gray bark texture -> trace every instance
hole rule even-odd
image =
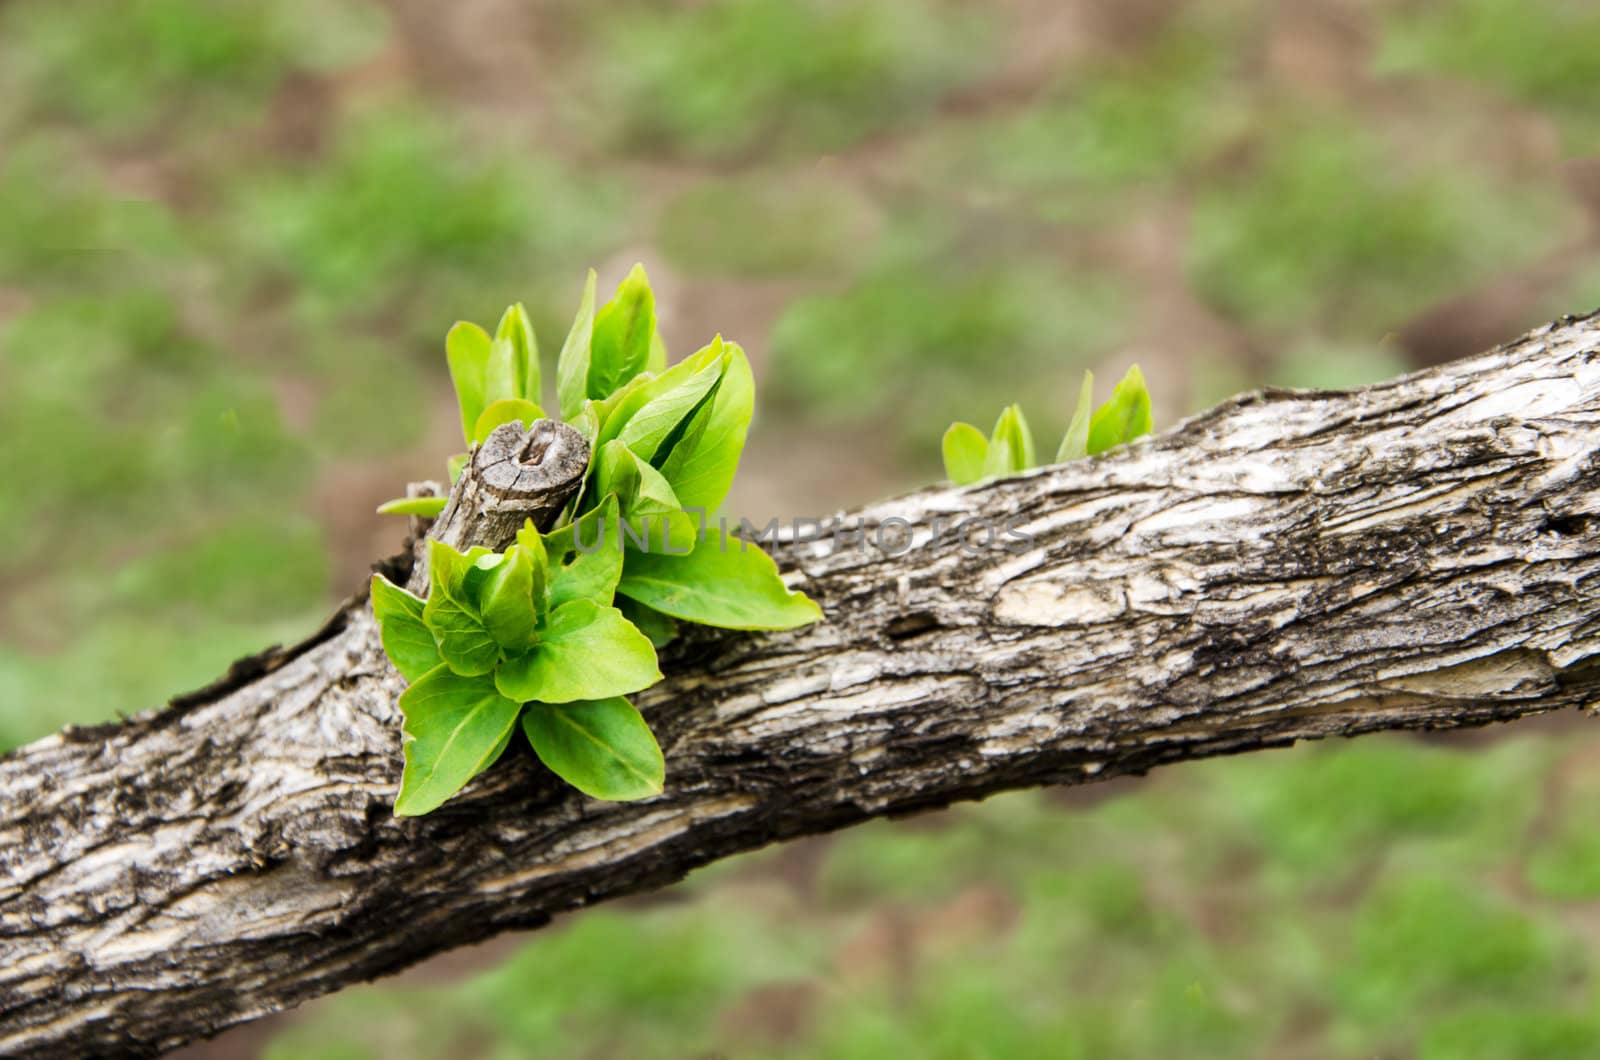
[[[972,488],[930,488],[843,518],[849,533],[781,546],[786,575],[823,605],[827,622],[783,635],[690,631],[663,654],[667,680],[637,700],[659,735],[669,764],[665,794],[636,804],[597,803],[562,785],[519,745],[435,814],[402,821],[390,813],[401,769],[400,679],[384,657],[365,600],[352,600],[305,643],[242,661],[214,685],[121,724],[71,729],[0,756],[0,1055],[150,1055],[506,930],[530,928],[594,902],[668,885],[702,864],[774,842],[1010,789],[1138,774],[1164,763],[1386,729],[1451,728],[1600,703],[1600,318],[1566,319],[1476,358],[1355,391],[1268,391],[1244,396],[1117,452]],[[509,435],[480,451],[440,523],[457,541],[499,545],[525,515],[547,520],[573,475],[567,436],[545,427],[542,444]],[[977,516],[999,525],[994,547],[958,533],[953,524]],[[500,452],[500,488],[482,483],[489,448]],[[411,574],[409,555],[386,568],[400,582]]]

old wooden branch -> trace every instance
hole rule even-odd
[[[706,862],[784,839],[1027,785],[1086,782],[1198,757],[1383,729],[1465,726],[1600,702],[1600,322],[1570,319],[1469,361],[1347,393],[1270,391],[1235,400],[1121,452],[975,488],[921,491],[845,518],[847,534],[784,547],[790,575],[825,607],[827,623],[783,635],[694,633],[666,654],[667,681],[638,700],[661,736],[670,769],[666,794],[641,804],[605,804],[577,796],[518,749],[434,815],[399,821],[389,813],[401,766],[397,676],[384,659],[365,605],[353,601],[307,644],[247,661],[211,688],[121,725],[63,731],[0,760],[0,1055],[152,1054],[460,945],[608,898],[668,884]],[[472,506],[461,492],[443,525],[471,535]]]
[[[581,435],[573,428],[551,420],[540,420],[528,431],[515,422],[498,427],[471,455],[470,465],[456,485],[445,508],[432,527],[431,535],[459,549],[486,542],[497,549],[510,543],[527,518],[547,529],[579,488],[588,466],[589,448]]]

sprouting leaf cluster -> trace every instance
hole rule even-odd
[[[674,635],[679,621],[736,629],[787,629],[817,621],[822,613],[811,600],[785,586],[772,559],[754,544],[708,529],[705,514],[719,509],[732,483],[754,408],[753,380],[745,352],[720,338],[671,367],[655,321],[653,294],[643,270],[636,265],[609,302],[597,308],[592,270],[575,321],[558,357],[556,387],[560,413],[591,445],[590,465],[581,490],[556,525],[543,533],[529,522],[503,553],[429,541],[429,593],[425,600],[375,575],[371,593],[385,651],[410,685],[399,701],[405,717],[405,767],[395,813],[419,815],[438,807],[503,754],[519,724],[542,763],[582,792],[614,801],[659,794],[666,774],[662,753],[647,723],[626,697],[660,680],[656,649]],[[492,337],[471,323],[456,324],[445,347],[469,450],[502,423],[542,419],[539,351],[525,311],[513,305]],[[434,515],[438,509],[399,501],[385,508]],[[453,459],[452,478],[467,458]]]
[[[1135,364],[1115,387],[1111,398],[1095,410],[1092,405],[1093,375],[1086,370],[1074,412],[1055,457],[1056,464],[1100,453],[1150,432],[1153,426],[1150,397],[1140,368]],[[1020,473],[1039,465],[1032,433],[1018,404],[1004,408],[988,438],[976,427],[963,421],[952,424],[943,437],[943,457],[947,477],[957,485],[967,485],[988,479]]]

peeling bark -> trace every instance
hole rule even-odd
[[[607,898],[663,886],[713,860],[793,837],[1023,786],[1103,779],[1181,760],[1377,730],[1475,725],[1600,701],[1600,321],[1572,318],[1477,358],[1358,391],[1249,394],[1114,454],[967,489],[938,488],[879,504],[844,521],[866,526],[867,547],[791,541],[780,551],[790,578],[822,603],[826,624],[771,636],[693,631],[664,654],[665,683],[638,698],[668,754],[668,791],[640,804],[585,800],[516,750],[434,815],[398,821],[389,813],[400,772],[399,677],[385,661],[364,601],[352,601],[306,644],[243,662],[218,684],[123,724],[65,731],[0,759],[0,1055],[154,1054],[440,952]],[[1015,528],[1029,547],[963,548],[948,523],[979,514]],[[467,475],[443,528],[479,509],[463,495]],[[879,527],[896,547],[890,556],[870,547]],[[897,519],[917,527],[906,552]]]

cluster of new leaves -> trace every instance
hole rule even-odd
[[[518,722],[542,762],[574,787],[597,798],[627,800],[660,793],[666,775],[661,751],[645,720],[625,697],[660,680],[655,649],[674,635],[678,620],[734,629],[788,629],[820,619],[815,603],[785,586],[772,559],[755,545],[708,528],[705,513],[718,510],[731,486],[753,411],[753,382],[744,350],[719,338],[671,368],[655,323],[653,296],[643,270],[635,266],[610,302],[596,309],[594,272],[558,361],[557,388],[562,417],[590,442],[590,466],[579,494],[557,525],[543,533],[528,523],[505,553],[476,547],[463,554],[436,540],[429,543],[430,590],[426,601],[375,575],[372,594],[385,650],[410,685],[399,701],[405,717],[405,766],[396,814],[426,814],[454,794],[505,751]],[[469,450],[502,423],[542,419],[538,349],[525,313],[514,305],[492,339],[473,324],[457,323],[446,341]],[[406,501],[385,509],[436,515],[440,507]],[[466,460],[454,459],[453,479]]]
[[[1151,401],[1141,372],[1136,364],[1116,386],[1110,399],[1092,412],[1093,373],[1085,372],[1076,408],[1055,458],[1056,464],[1100,453],[1152,431]],[[1019,406],[1014,404],[1004,409],[988,439],[973,424],[954,422],[943,437],[943,456],[947,477],[957,485],[966,485],[992,478],[1016,474],[1038,465],[1032,433]]]

